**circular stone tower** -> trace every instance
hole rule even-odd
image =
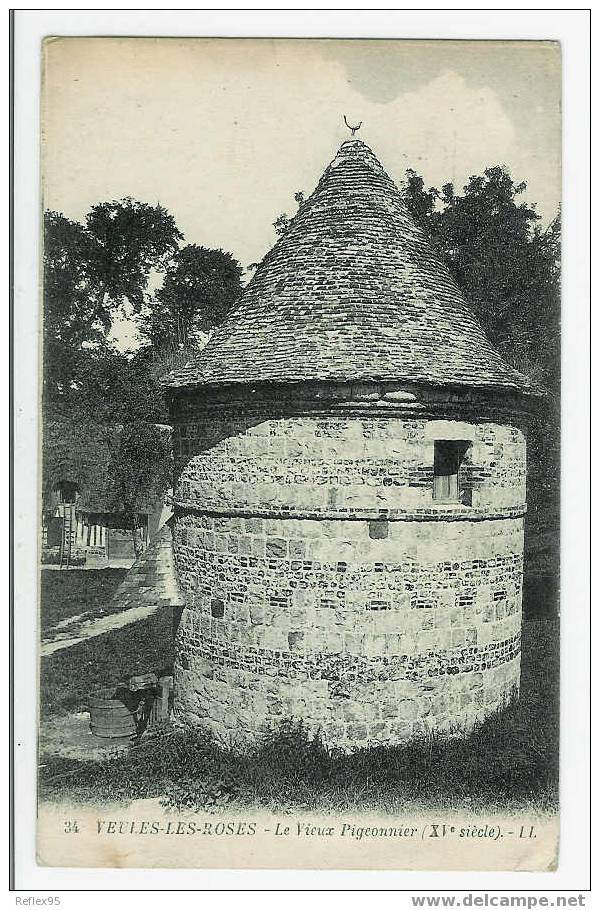
[[[491,346],[450,275],[408,213],[397,188],[363,141],[346,141],[285,233],[265,258],[233,311],[195,360],[168,379],[177,472],[174,543],[177,571],[184,602],[176,643],[176,712],[184,722],[209,728],[223,743],[241,745],[286,718],[300,719],[328,743],[347,749],[404,741],[429,730],[464,732],[515,695],[519,686],[522,572],[526,474],[524,416],[537,392],[525,377],[508,366]]]

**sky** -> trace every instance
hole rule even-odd
[[[358,135],[369,144],[391,177],[400,183],[408,166],[421,173],[429,186],[453,182],[461,188],[470,176],[498,163],[508,168],[516,182],[527,181],[526,201],[535,204],[545,223],[553,217],[560,202],[560,47],[553,42],[124,38],[56,38],[45,41],[42,129],[42,186],[44,207],[81,221],[93,204],[126,196],[168,208],[188,242],[229,251],[245,266],[261,259],[277,238],[271,223],[279,213],[295,211],[294,192],[309,194],[348,133],[342,118],[364,123]]]

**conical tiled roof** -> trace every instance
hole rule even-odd
[[[232,312],[195,359],[167,379],[168,386],[317,380],[385,380],[535,391],[526,377],[509,367],[492,347],[449,272],[409,214],[396,187],[371,150],[360,140],[345,141],[311,196],[301,206],[290,227],[265,258]]]

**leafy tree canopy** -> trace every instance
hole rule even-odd
[[[176,350],[192,346],[202,333],[207,333],[224,319],[242,290],[241,278],[242,269],[239,263],[227,252],[190,244],[185,246],[173,255],[166,268],[163,284],[148,301],[138,321],[140,332],[156,350]]]
[[[78,395],[73,394],[61,411],[64,417],[77,413],[83,418],[113,424],[122,424],[142,420],[154,423],[167,423],[167,417],[160,384],[160,373],[151,369],[146,351],[142,349],[131,357],[113,349],[107,349],[87,358],[80,371]]]
[[[92,242],[84,227],[55,212],[46,212],[45,217],[44,250],[44,295],[43,318],[44,346],[44,399],[55,399],[67,393],[77,376],[86,355],[86,349],[104,346],[111,324],[111,316],[100,295],[91,288],[86,268],[91,256]]]
[[[44,489],[50,489],[57,478],[74,480],[85,488],[101,488],[106,507],[126,513],[134,530],[137,514],[151,491],[162,496],[173,475],[169,433],[160,425],[168,422],[160,380],[162,375],[188,357],[198,335],[223,319],[241,290],[241,266],[226,252],[190,245],[179,247],[183,238],[172,217],[165,209],[128,199],[94,205],[81,225],[56,212],[45,212],[44,255]],[[119,352],[109,338],[115,316],[126,307],[137,319],[146,344],[132,355]],[[164,283],[156,290],[149,289],[152,280],[162,273]]]
[[[450,183],[440,189],[426,188],[423,179],[413,171],[407,171],[403,189],[406,204],[420,227],[429,235],[478,317],[489,338],[508,362],[545,385],[549,392],[547,412],[542,418],[532,421],[528,433],[528,527],[555,527],[558,523],[560,476],[560,211],[545,230],[540,226],[540,218],[534,207],[521,200],[526,183],[514,183],[506,169],[495,167],[484,170],[483,176],[472,176],[460,193]],[[528,530],[528,552],[538,546],[535,534]]]
[[[108,501],[110,510],[123,513],[130,518],[134,547],[138,556],[139,541],[135,532],[137,514],[142,511],[150,492],[163,496],[172,481],[173,471],[172,447],[170,433],[164,428],[142,420],[135,420],[123,426],[118,433],[111,436],[115,448],[111,453],[111,494]]]
[[[56,212],[46,211],[44,219],[44,401],[54,402],[68,397],[77,385],[89,351],[106,350],[115,312],[128,302],[135,312],[141,308],[151,271],[164,269],[166,259],[174,253],[182,236],[170,214],[159,205],[153,206],[127,198],[117,202],[101,203],[91,209],[82,225]]]
[[[162,271],[183,237],[176,225],[173,217],[159,204],[154,206],[127,198],[115,202],[106,202],[93,206],[85,220],[85,227],[94,242],[94,254],[88,265],[90,277],[101,289],[114,306],[128,301],[135,311],[139,311],[143,303],[151,269]]]
[[[440,189],[426,188],[422,178],[412,170],[407,171],[403,189],[406,204],[416,221],[431,238],[481,322],[492,342],[514,366],[552,387],[557,384],[560,340],[559,318],[560,300],[559,275],[560,245],[560,214],[545,230],[540,227],[540,217],[534,208],[519,199],[527,187],[525,182],[515,184],[507,171],[500,166],[486,169],[482,176],[472,176],[460,194],[450,183]]]

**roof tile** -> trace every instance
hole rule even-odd
[[[399,191],[368,146],[356,139],[344,142],[310,197],[303,203],[287,231],[265,257],[236,305],[205,347],[191,362],[166,378],[169,387],[221,384],[315,380],[394,380],[439,385],[459,385],[537,391],[525,376],[510,367],[492,346],[445,265],[410,216]]]

